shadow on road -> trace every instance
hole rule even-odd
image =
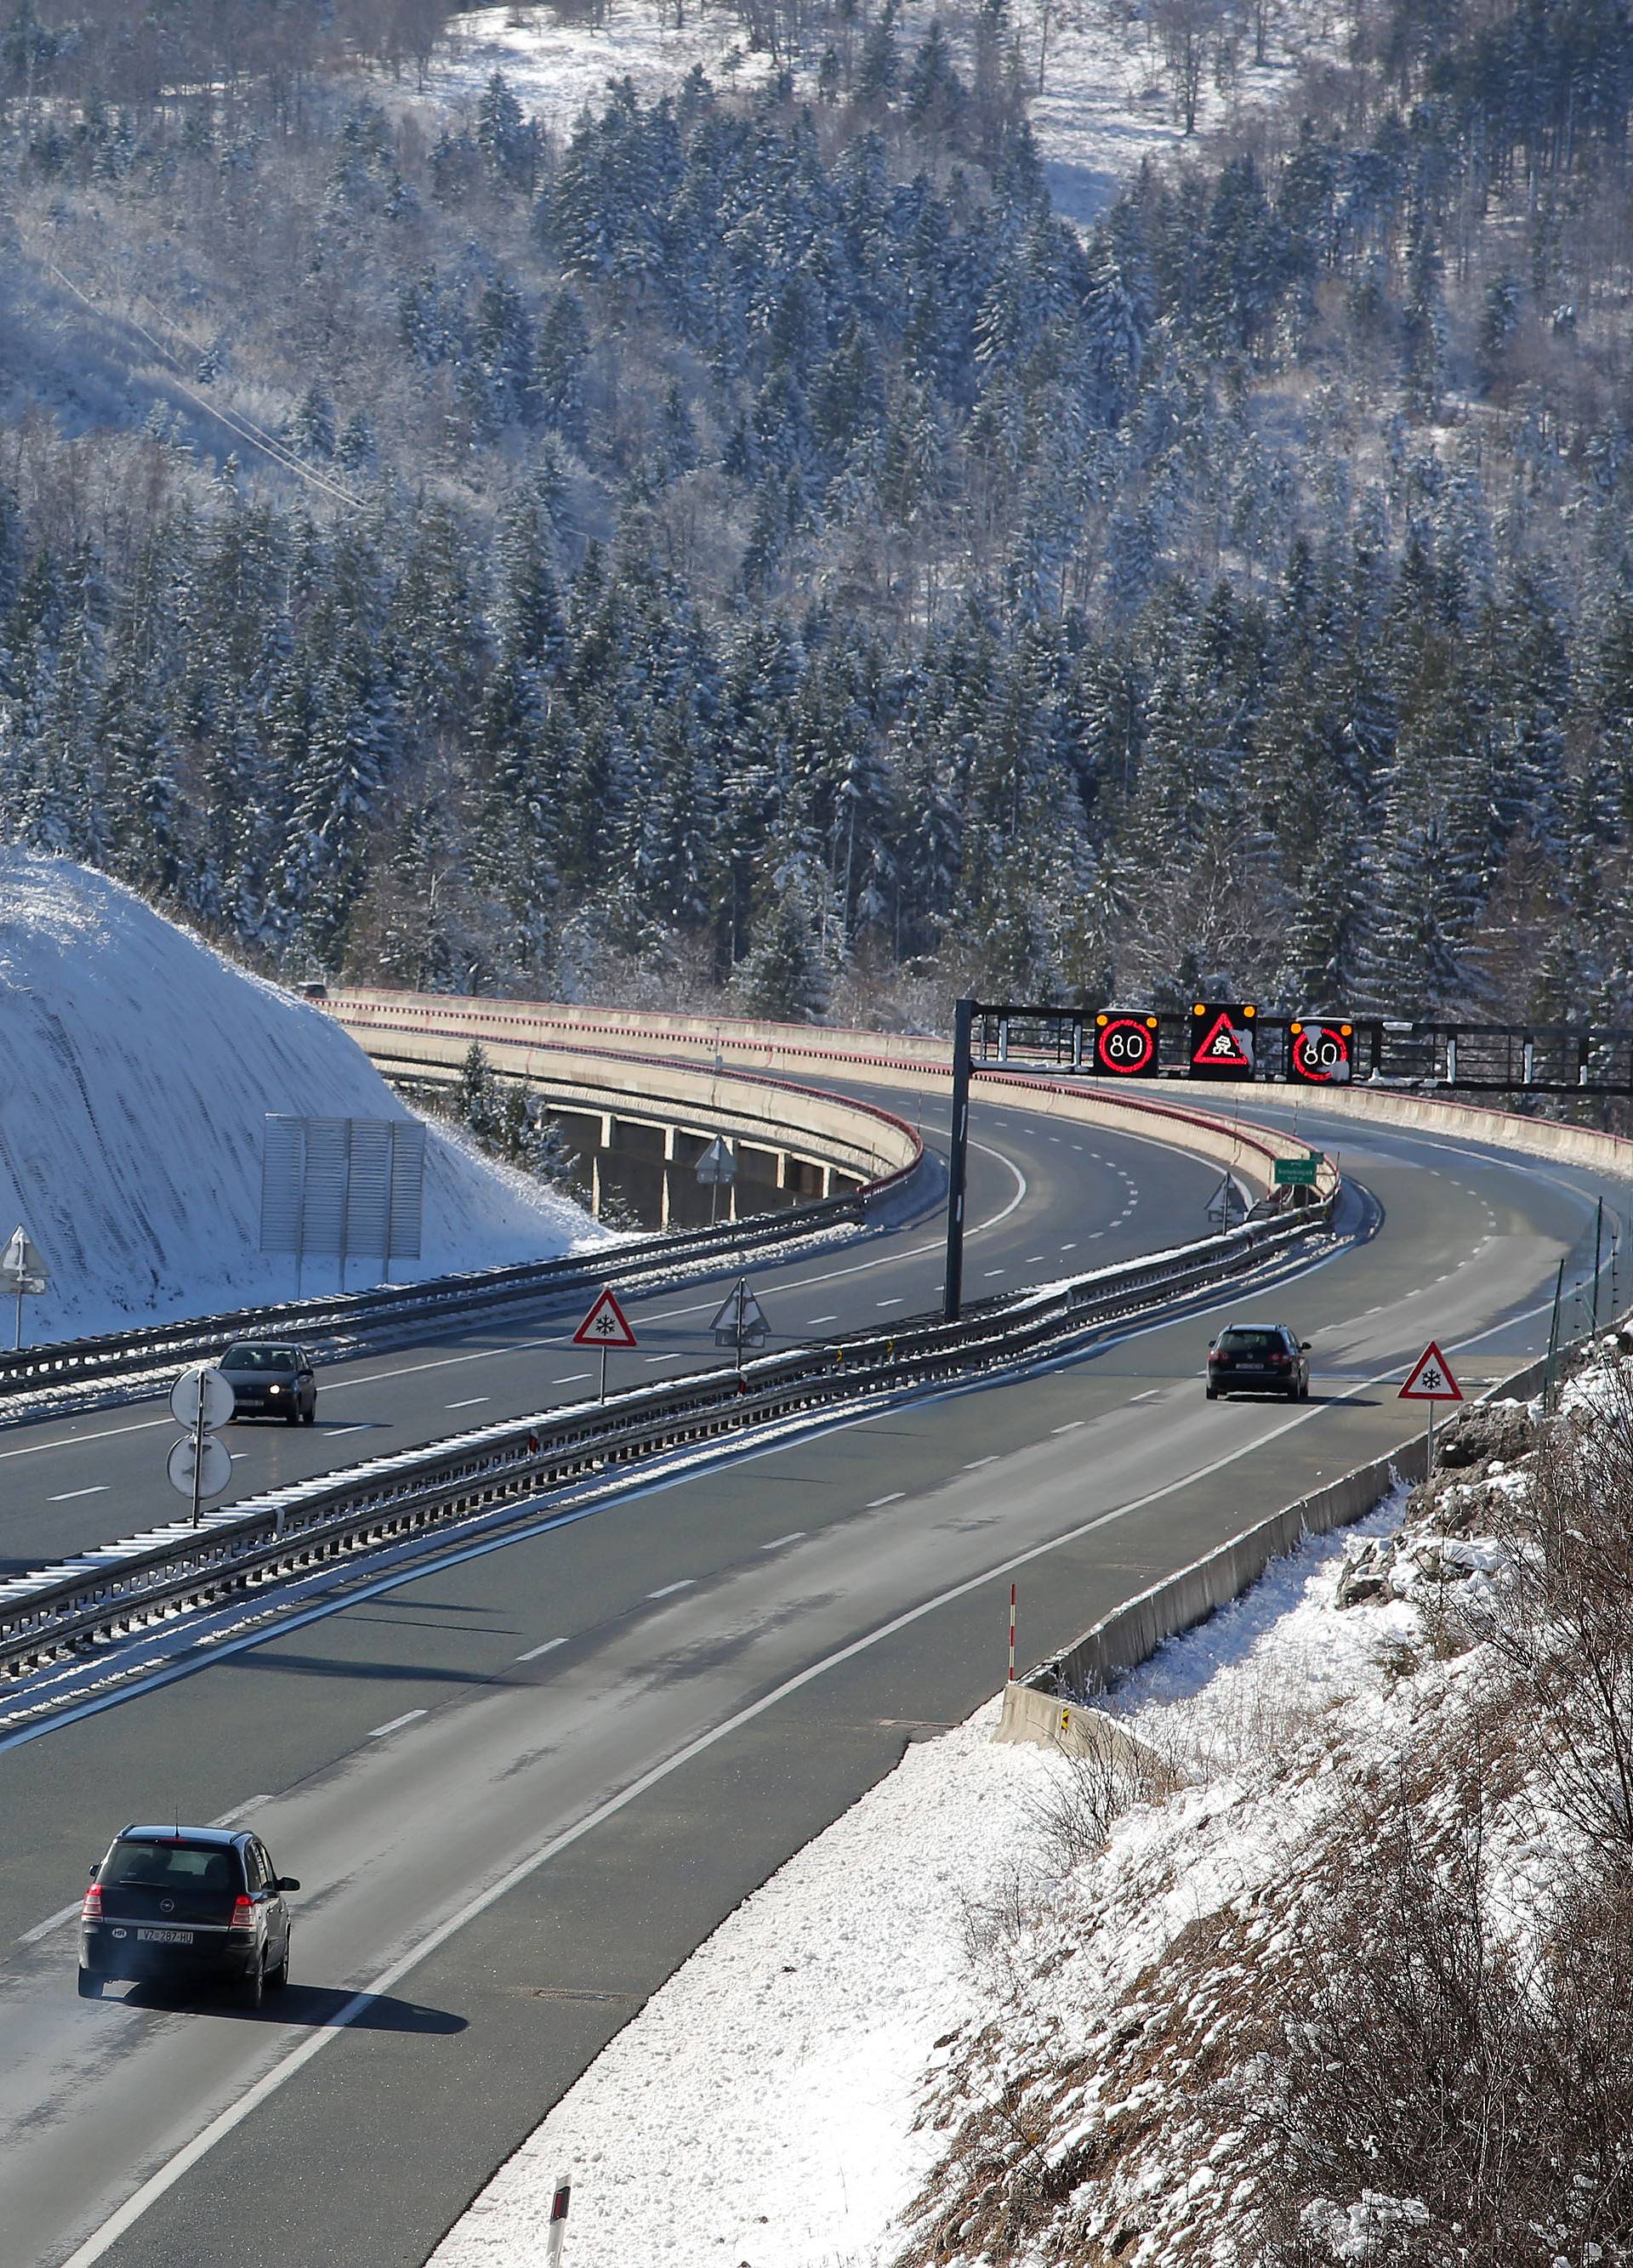
[[[151,1984],[134,1985],[125,1999],[127,2007],[178,2011],[244,2022],[316,2030],[329,2026],[356,1996],[343,1989],[295,1982],[280,1993],[269,1993],[255,2011],[243,2007],[226,1995],[187,1994]],[[440,2036],[459,2034],[468,2028],[468,2020],[454,2013],[382,1993],[369,2000],[350,2021],[347,2029]]]

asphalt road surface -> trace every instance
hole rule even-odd
[[[107,2260],[121,2267],[419,2264],[477,2189],[648,1994],[743,1896],[892,1765],[908,1738],[963,1718],[1001,1683],[1010,1580],[1020,1585],[1022,1652],[1036,1659],[1159,1575],[1412,1429],[1394,1391],[1406,1366],[1434,1336],[1473,1384],[1503,1374],[1543,1344],[1556,1263],[1592,1221],[1592,1176],[1344,1123],[1330,1141],[1382,1208],[1378,1232],[1276,1293],[1270,1312],[1316,1343],[1312,1403],[1204,1402],[1198,1371],[1210,1324],[1195,1316],[1134,1331],[1091,1357],[1012,1382],[873,1410],[861,1421],[630,1492],[587,1518],[493,1548],[449,1547],[372,1596],[23,1744],[0,1745],[0,2257],[8,2268]],[[291,1992],[256,2016],[140,1993],[78,2002],[68,1905],[115,1828],[134,1815],[211,1819],[252,1815],[282,1868],[299,1875]],[[1027,1195],[971,1249],[970,1288],[1056,1274],[1097,1231],[1151,1246],[1193,1227],[1207,1169],[1113,1146],[981,1101],[979,1219]],[[550,1366],[542,1351],[489,1339],[358,1365],[325,1394],[411,1439],[447,1429],[459,1363],[499,1417]],[[838,1274],[860,1251],[784,1274],[773,1321],[813,1330],[887,1298],[923,1308],[939,1279],[939,1254],[927,1235],[868,1278]],[[128,1410],[79,1422],[103,1447],[50,1446],[29,1467],[64,1476],[156,1454]],[[19,1528],[52,1491],[0,1482]],[[294,1432],[269,1438],[267,1458],[319,1446]],[[741,2052],[774,2070],[773,2043],[745,2037]],[[579,2210],[616,2214],[616,2195],[583,2195]],[[679,1344],[697,1315],[669,1319]]]

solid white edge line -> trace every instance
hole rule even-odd
[[[647,1598],[653,1601],[662,1599],[694,1586],[697,1579],[688,1578],[661,1587],[647,1594]]]
[[[566,1644],[568,1639],[563,1636],[551,1638],[536,1646],[515,1658],[518,1662],[522,1663],[532,1661],[541,1656]]]
[[[82,1901],[77,1899],[74,1903],[21,1934],[16,1943],[28,1947],[38,1942],[78,1915],[81,1911]]]
[[[780,1549],[798,1540],[802,1540],[808,1531],[794,1531],[759,1547],[761,1550],[767,1552]]]

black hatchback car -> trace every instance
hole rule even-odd
[[[290,1921],[284,1894],[299,1889],[298,1880],[277,1875],[264,1845],[251,1833],[218,1829],[131,1824],[120,1832],[103,1861],[93,1867],[81,1910],[78,1992],[82,1998],[99,1998],[106,1981],[119,1979],[181,1985],[211,1984],[232,1986],[249,2007],[259,2006],[263,1989],[279,1990],[288,1980]]]
[[[1301,1342],[1288,1327],[1229,1325],[1219,1333],[1208,1350],[1206,1394],[1209,1400],[1235,1392],[1277,1393],[1292,1401],[1308,1398],[1310,1377],[1309,1342]]]
[[[287,1425],[315,1423],[316,1389],[313,1362],[305,1350],[294,1344],[240,1341],[229,1345],[216,1365],[234,1392],[234,1418],[254,1416],[281,1418]]]

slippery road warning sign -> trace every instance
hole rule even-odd
[[[1193,1006],[1189,1069],[1193,1078],[1248,1081],[1253,1077],[1254,1005],[1244,1004],[1197,1003]]]
[[[1437,1344],[1431,1342],[1415,1365],[1400,1391],[1399,1398],[1421,1400],[1428,1402],[1462,1402],[1465,1397]]]
[[[633,1350],[639,1342],[611,1289],[603,1289],[573,1336],[573,1344],[608,1349]]]

